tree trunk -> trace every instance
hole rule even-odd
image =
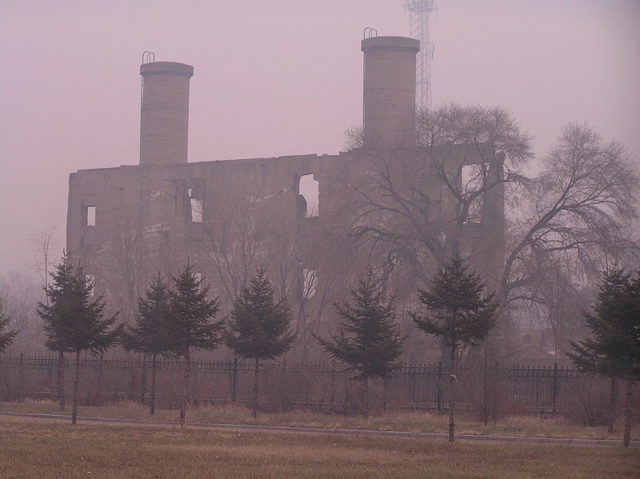
[[[623,443],[624,447],[629,447],[630,443],[631,434],[632,418],[632,407],[633,385],[633,380],[628,377],[627,382],[626,401],[624,417],[624,434]]]
[[[64,353],[60,350],[58,355],[57,374],[57,394],[60,407],[61,410],[64,410],[66,406],[65,400],[64,387],[64,374],[65,370],[64,359]]]
[[[455,418],[454,414],[455,410],[455,398],[457,377],[456,376],[456,346],[452,344],[451,349],[450,361],[449,390],[449,442],[455,442]]]
[[[135,401],[136,376],[136,369],[132,352],[127,355],[128,360],[128,364],[129,378],[127,389],[127,400]]]
[[[183,370],[183,388],[181,398],[181,402],[180,417],[179,422],[181,427],[185,425],[186,411],[187,404],[190,396],[190,374],[191,370],[190,355],[189,349],[187,349],[184,355]]]
[[[78,349],[76,352],[75,370],[74,373],[73,387],[72,410],[72,425],[75,425],[77,421],[78,391],[79,387],[79,380],[80,358],[80,352]]]
[[[482,414],[484,427],[488,425],[489,408],[488,389],[488,361],[489,343],[489,339],[488,334],[485,338],[484,349],[483,379],[483,412]]]
[[[141,406],[145,404],[146,391],[147,387],[147,354],[142,354],[142,370],[141,385],[140,402]]]
[[[253,386],[252,409],[252,417],[257,417],[258,397],[259,375],[259,359],[255,357],[254,385]]]
[[[156,381],[157,355],[158,354],[154,352],[152,355],[152,363],[151,380],[150,403],[149,405],[150,409],[150,415],[154,415],[155,409],[155,403]]]
[[[100,354],[98,365],[98,381],[97,390],[93,404],[97,406],[102,406],[102,401],[104,386],[104,369],[103,354]]]
[[[390,380],[388,376],[386,376],[383,381],[383,412],[386,416],[388,404],[388,397],[390,385]]]
[[[365,377],[363,385],[363,415],[366,420],[369,416],[369,378]]]
[[[608,433],[613,435],[614,431],[614,427],[616,416],[617,389],[617,384],[616,377],[612,376],[610,379],[610,401],[609,414]]]
[[[237,399],[237,395],[238,373],[238,359],[237,355],[234,355],[232,366],[231,389],[231,396],[232,396],[231,400],[234,405]]]
[[[18,374],[18,398],[20,401],[24,401],[26,396],[25,374],[24,371],[24,353],[21,352],[19,355]]]

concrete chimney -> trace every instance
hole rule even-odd
[[[364,56],[363,101],[363,134],[365,147],[379,147],[412,146],[416,144],[415,122],[416,70],[416,55],[420,49],[419,40],[403,37],[371,37],[363,40],[361,46]]]
[[[140,165],[161,165],[181,163],[187,163],[189,95],[189,83],[194,71],[192,66],[174,62],[153,62],[140,65],[140,70],[143,80],[142,94],[140,144]]]

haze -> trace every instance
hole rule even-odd
[[[310,153],[335,153],[344,147],[344,129],[360,123],[362,108],[362,56],[360,42],[364,26],[376,27],[380,35],[409,35],[408,14],[402,10],[403,0],[325,0],[321,2],[284,0],[127,2],[45,1],[0,1],[0,63],[3,67],[0,83],[0,273],[33,269],[35,240],[54,228],[57,255],[64,245],[68,174],[77,170],[139,163],[140,54],[151,49],[159,61],[177,61],[195,65],[195,74],[191,82],[189,162]],[[640,2],[633,0],[540,0],[536,1],[488,0],[482,2],[440,0],[432,21],[432,40],[435,45],[432,82],[433,103],[500,105],[508,109],[535,138],[536,153],[543,156],[567,121],[589,122],[606,136],[626,144],[637,163],[640,154]]]

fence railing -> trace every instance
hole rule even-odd
[[[541,367],[492,364],[487,367],[463,365],[457,368],[457,402],[461,407],[495,415],[499,409],[509,408],[528,413],[557,413],[564,403],[577,393],[580,384],[593,378],[574,369],[559,366]],[[273,361],[260,364],[260,386],[261,408],[280,412],[297,406],[343,413],[353,413],[359,411],[361,398],[361,384],[338,363],[289,363],[285,361]],[[150,391],[151,359],[133,356],[129,358],[110,359],[86,358],[81,360],[81,404],[97,405],[125,400],[144,402]],[[441,363],[431,364],[404,364],[394,372],[386,382],[381,381],[370,388],[370,404],[380,408],[438,410],[446,410],[450,384],[448,369]],[[235,360],[220,360],[216,361],[194,360],[191,364],[192,378],[190,396],[195,404],[246,403],[250,402],[254,363]],[[0,358],[0,400],[57,398],[58,357],[21,355]],[[156,399],[159,407],[173,408],[178,406],[181,390],[183,361],[158,359],[156,365]],[[63,370],[65,390],[70,392],[73,360],[65,357]]]

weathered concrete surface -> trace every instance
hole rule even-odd
[[[412,145],[416,144],[415,129],[416,62],[416,55],[420,49],[419,40],[401,37],[373,37],[362,40],[361,48],[364,53],[363,104],[364,146],[369,147],[391,147]]]
[[[190,79],[194,71],[192,66],[175,62],[154,62],[141,65],[140,72],[143,78],[141,116],[140,165],[153,165],[187,163],[188,133],[189,95]]]

